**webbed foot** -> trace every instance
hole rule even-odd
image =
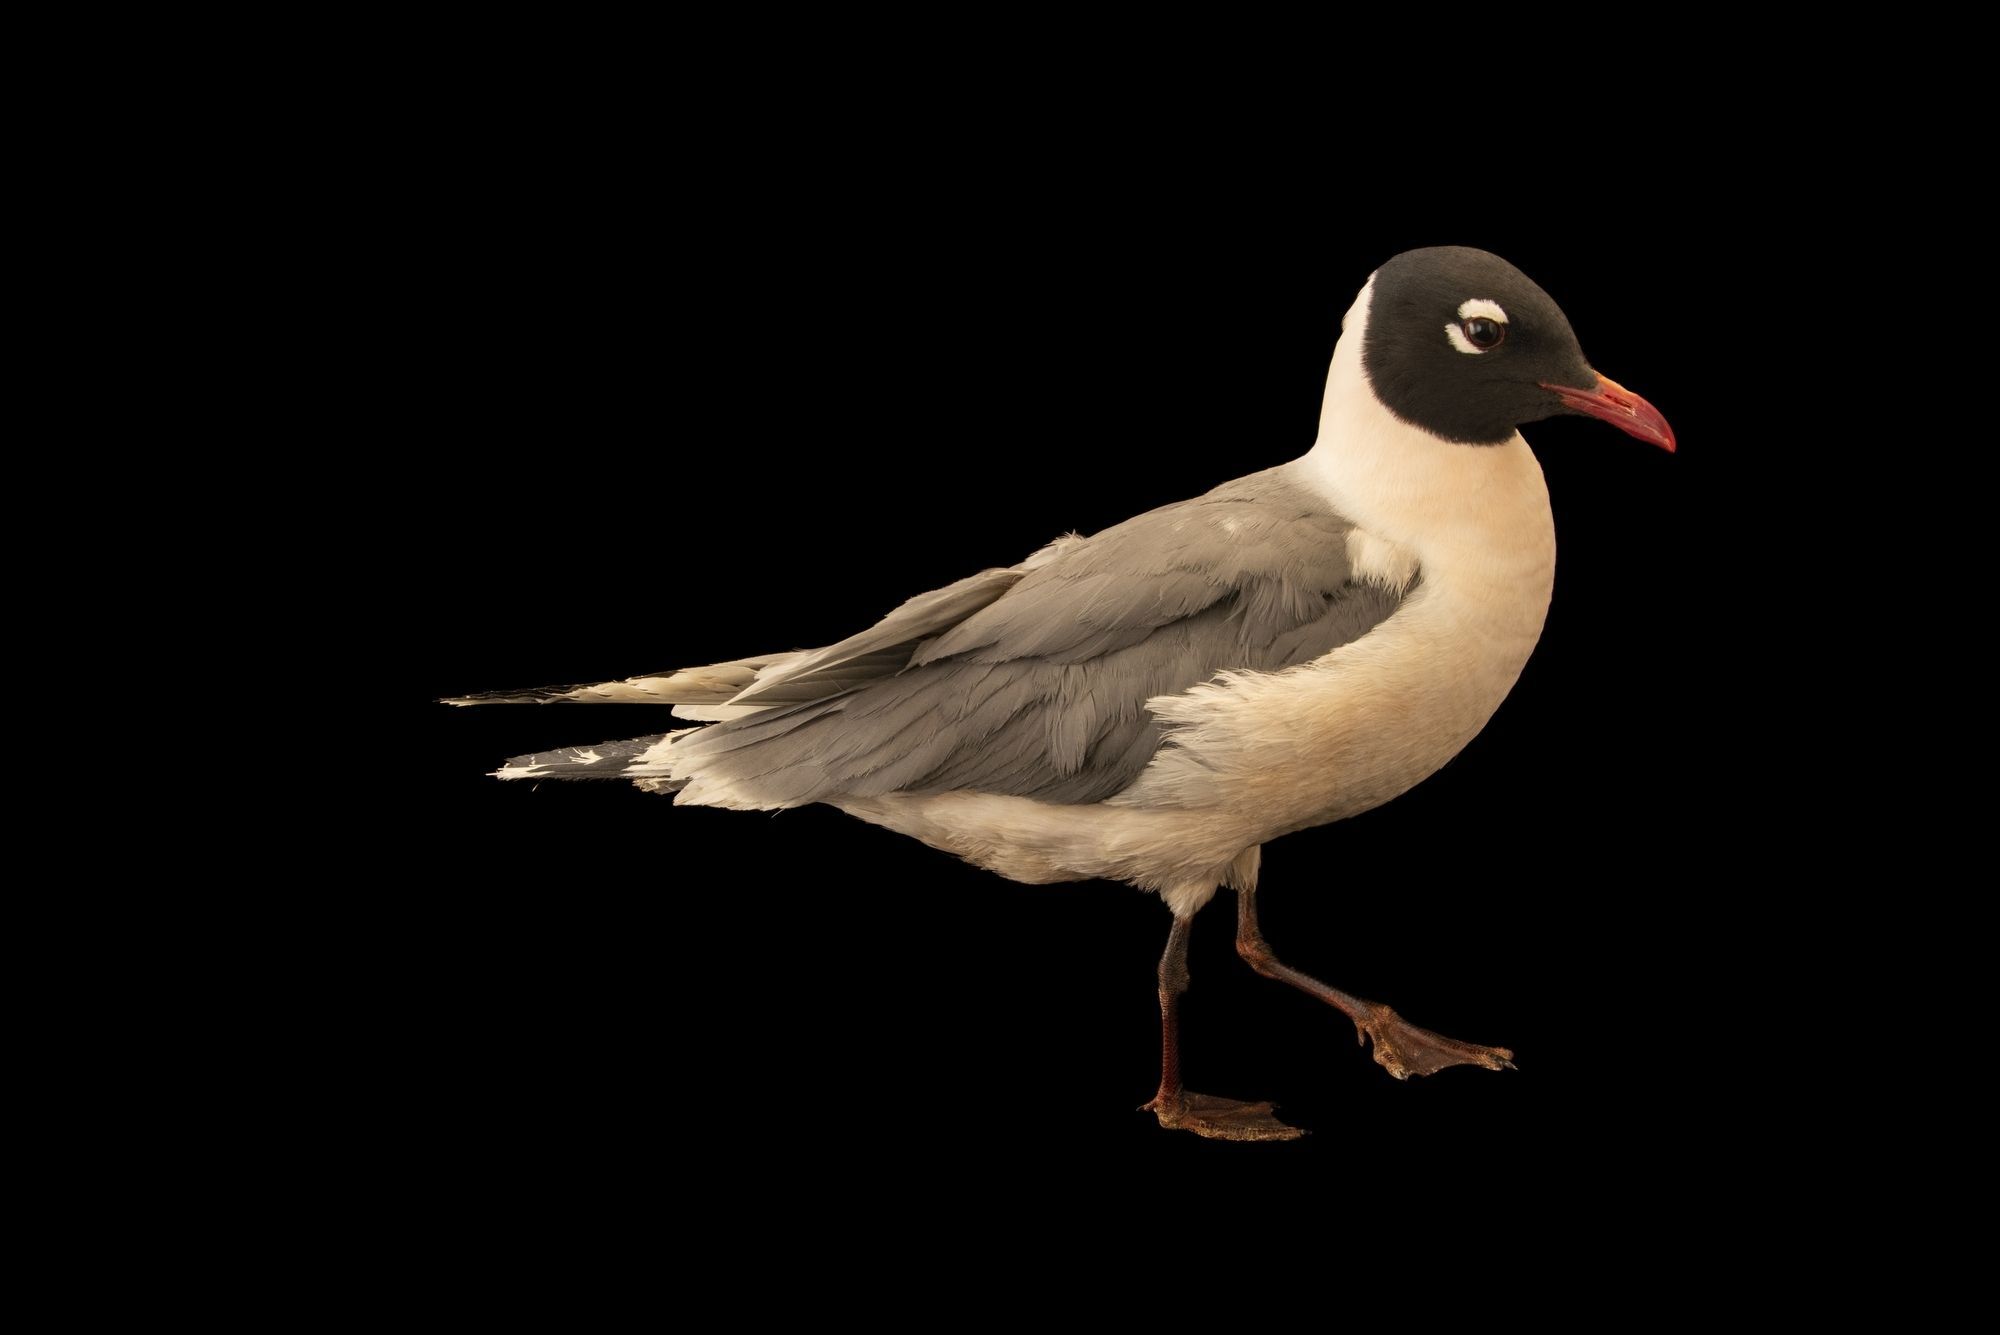
[[[1516,1069],[1509,1049],[1471,1044],[1446,1037],[1406,1022],[1389,1007],[1378,1003],[1362,1003],[1369,1011],[1356,1020],[1358,1043],[1364,1037],[1374,1038],[1374,1060],[1399,1080],[1431,1074],[1453,1065],[1473,1065],[1493,1070]]]
[[[1275,1118],[1271,1102],[1245,1102],[1183,1091],[1176,1095],[1157,1097],[1140,1110],[1155,1113],[1162,1128],[1187,1130],[1207,1138],[1244,1141],[1289,1140],[1300,1138],[1306,1133]]]

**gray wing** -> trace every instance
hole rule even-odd
[[[761,805],[787,806],[847,796],[964,790],[1027,796],[1054,803],[1096,803],[1130,786],[1161,744],[1161,726],[1144,706],[1149,698],[1182,692],[1226,669],[1276,670],[1308,661],[1361,637],[1395,611],[1402,595],[1354,579],[1346,551],[1351,525],[1272,469],[1069,543],[1014,570],[1005,590],[915,644],[879,645],[867,633],[823,652],[837,662],[859,642],[871,671],[883,671],[882,652],[903,655],[895,674],[861,681],[836,669],[828,681],[844,693],[734,719],[681,739],[674,748],[675,779],[724,784]],[[806,661],[774,682],[770,700],[794,699],[816,669]],[[731,703],[744,703],[767,688],[762,680]]]

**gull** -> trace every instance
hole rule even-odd
[[[1314,446],[1302,456],[1086,536],[1065,535],[1024,559],[914,597],[872,626],[836,644],[605,683],[464,696],[445,703],[660,703],[696,726],[636,739],[520,756],[496,772],[504,780],[621,778],[684,803],[757,811],[824,803],[1023,883],[1118,879],[1161,896],[1173,917],[1158,970],[1163,1062],[1152,1111],[1162,1126],[1228,1140],[1286,1140],[1302,1134],[1270,1105],[1196,1093],[1182,1085],[1178,1020],[1193,918],[1225,886],[1237,896],[1237,951],[1256,972],[1299,988],[1346,1014],[1378,1063],[1399,1080],[1456,1066],[1511,1069],[1512,1051],[1448,1038],[1282,964],[1258,927],[1257,892],[1262,844],[1387,803],[1438,770],[1484,727],[1516,681],[1540,637],[1553,588],[1555,533],[1544,475],[1518,427],[1564,412],[1592,416],[1671,452],[1676,438],[1658,409],[1590,367],[1561,308],[1506,260],[1474,248],[1435,247],[1398,254],[1370,275],[1341,321]]]

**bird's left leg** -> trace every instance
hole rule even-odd
[[[1189,1130],[1205,1137],[1235,1140],[1281,1140],[1298,1138],[1304,1131],[1275,1119],[1271,1102],[1244,1102],[1186,1091],[1181,1081],[1179,1043],[1179,1002],[1188,985],[1187,952],[1193,914],[1176,914],[1158,970],[1162,1031],[1162,1072],[1158,1095],[1141,1109],[1154,1111],[1162,1127]]]
[[[1286,982],[1343,1011],[1357,1026],[1357,1040],[1374,1039],[1374,1059],[1398,1079],[1426,1075],[1456,1064],[1474,1065],[1494,1070],[1515,1069],[1510,1049],[1470,1044],[1425,1030],[1402,1019],[1387,1005],[1363,1000],[1323,983],[1278,961],[1258,926],[1254,888],[1238,889],[1238,954],[1260,974]]]

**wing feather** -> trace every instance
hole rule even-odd
[[[1359,638],[1395,612],[1402,595],[1356,579],[1346,551],[1351,525],[1277,469],[1233,482],[1202,497],[1141,515],[1087,539],[1064,539],[1018,567],[986,572],[910,601],[875,626],[832,647],[776,663],[728,703],[778,706],[689,735],[675,746],[675,778],[691,780],[690,797],[727,789],[731,804],[786,806],[844,796],[965,790],[1022,795],[1065,804],[1101,801],[1130,785],[1158,750],[1163,732],[1145,702],[1185,691],[1224,670],[1275,671],[1308,661]]]

